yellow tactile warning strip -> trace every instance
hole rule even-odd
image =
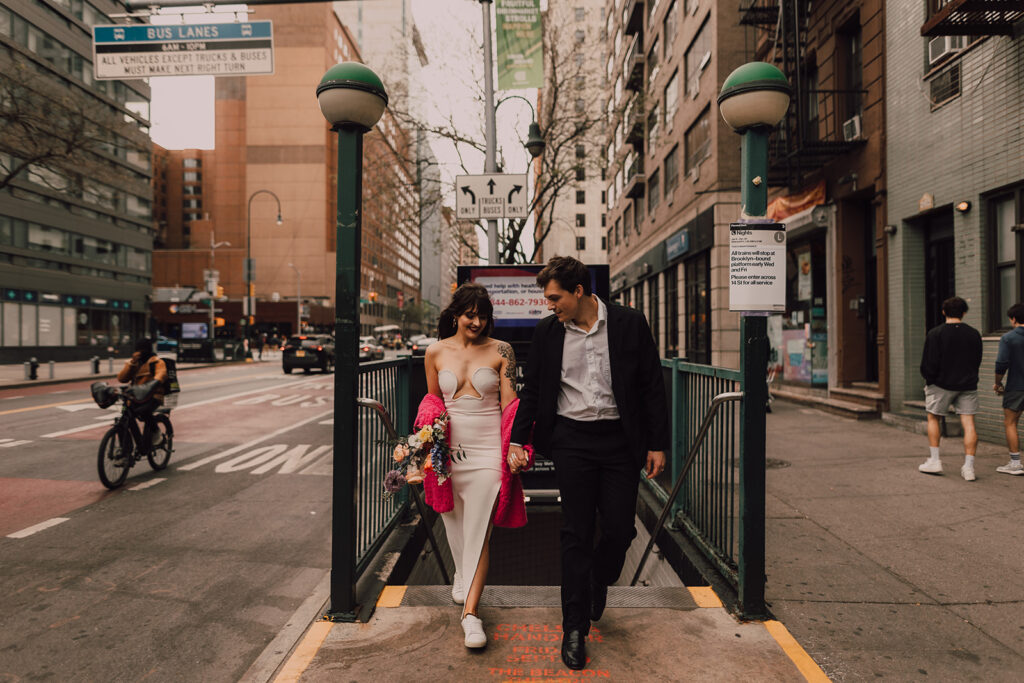
[[[763,622],[766,629],[796,666],[805,679],[811,683],[827,683],[831,680],[792,636],[781,622],[770,620]]]
[[[699,608],[722,608],[723,604],[711,587],[687,587],[694,601]]]
[[[377,607],[394,608],[400,606],[408,586],[385,586],[377,602]]]
[[[294,683],[298,680],[312,661],[334,624],[327,621],[317,621],[312,625],[304,638],[299,644],[275,679],[275,683]]]

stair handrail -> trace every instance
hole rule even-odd
[[[437,542],[430,524],[428,524],[425,504],[423,500],[419,489],[413,484],[408,485],[418,510],[421,522],[426,532],[443,579],[446,584],[451,583]],[[395,441],[399,438],[392,421],[389,413],[383,404],[373,399],[358,396],[356,400],[357,405],[373,409],[381,420],[390,441]]]
[[[691,446],[670,494],[654,527],[651,531],[649,541],[632,578],[629,586],[635,586],[652,549],[656,539],[661,530],[687,475],[710,428],[712,422],[719,408],[727,402],[743,400],[744,392],[727,392],[716,395],[713,399],[703,419],[694,442]]]

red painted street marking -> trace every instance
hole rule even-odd
[[[49,519],[60,516],[103,499],[109,493],[99,482],[67,481],[19,478],[0,478],[0,537],[27,528]]]

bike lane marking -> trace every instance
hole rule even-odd
[[[136,485],[125,489],[127,491],[138,491],[146,489],[166,481],[166,478],[154,478]]]
[[[255,445],[314,421],[322,419],[334,413],[333,409],[287,426],[244,443],[206,457],[194,462],[175,468],[181,471],[190,471],[206,464],[220,460],[250,448]]]
[[[98,481],[77,481],[0,477],[0,537],[50,518],[61,516],[72,511],[97,502],[110,494]]]
[[[213,403],[220,401],[224,401],[262,392],[267,392],[313,382],[315,380],[300,380],[270,387],[264,387],[229,395],[186,404],[176,407],[172,411],[180,411]],[[82,426],[41,435],[40,438],[56,438],[102,427],[106,425],[89,424]],[[112,414],[95,419],[113,419],[117,416]]]
[[[69,518],[56,517],[35,525],[7,535],[7,538],[11,538],[18,539],[25,538],[45,529],[55,526],[64,522],[69,521]]]

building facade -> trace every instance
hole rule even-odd
[[[1018,230],[1024,222],[1024,86],[1020,76],[1024,63],[1024,40],[1013,33],[1024,16],[1024,9],[984,14],[965,13],[962,0],[946,2],[888,3],[886,24],[887,40],[889,193],[886,233],[892,349],[891,389],[892,410],[919,409],[924,384],[918,370],[926,330],[942,322],[941,301],[956,294],[970,304],[965,321],[983,333],[984,345],[980,387],[981,408],[976,420],[981,438],[1001,443],[1004,439],[1000,398],[990,390],[999,336],[1009,328],[1006,309],[1024,299],[1024,238]]]
[[[171,152],[167,168],[168,208],[166,235],[154,261],[154,285],[160,288],[205,287],[204,270],[217,270],[224,297],[225,324],[218,335],[250,334],[248,318],[232,302],[240,302],[246,291],[245,257],[251,254],[253,292],[257,302],[251,325],[260,332],[294,333],[297,326],[296,299],[301,295],[304,327],[332,328],[336,265],[337,136],[329,128],[311,96],[310,83],[316,84],[329,67],[341,61],[362,61],[354,41],[329,4],[259,6],[256,18],[275,22],[275,75],[215,79],[215,150]],[[387,111],[377,126],[364,137],[361,301],[363,328],[401,321],[398,301],[419,301],[417,209],[414,176],[407,163],[409,140]],[[202,322],[202,314],[161,312],[160,328],[172,334],[182,322]],[[181,177],[181,195],[169,196],[177,188]],[[176,224],[180,206],[181,226]]]
[[[0,360],[14,363],[37,357],[40,361],[76,359],[128,350],[135,339],[146,333],[153,237],[150,178],[149,87],[143,80],[96,80],[93,75],[91,26],[113,23],[109,15],[124,9],[110,0],[24,2],[17,0],[1,0],[0,5],[0,291]]]
[[[745,31],[731,5],[703,0],[630,0],[605,4],[607,134],[602,142],[606,169],[606,238],[613,299],[644,311],[663,356],[738,368],[739,360],[739,317],[728,310],[728,224],[739,216],[739,140],[717,113],[716,96],[725,77],[745,60]]]

